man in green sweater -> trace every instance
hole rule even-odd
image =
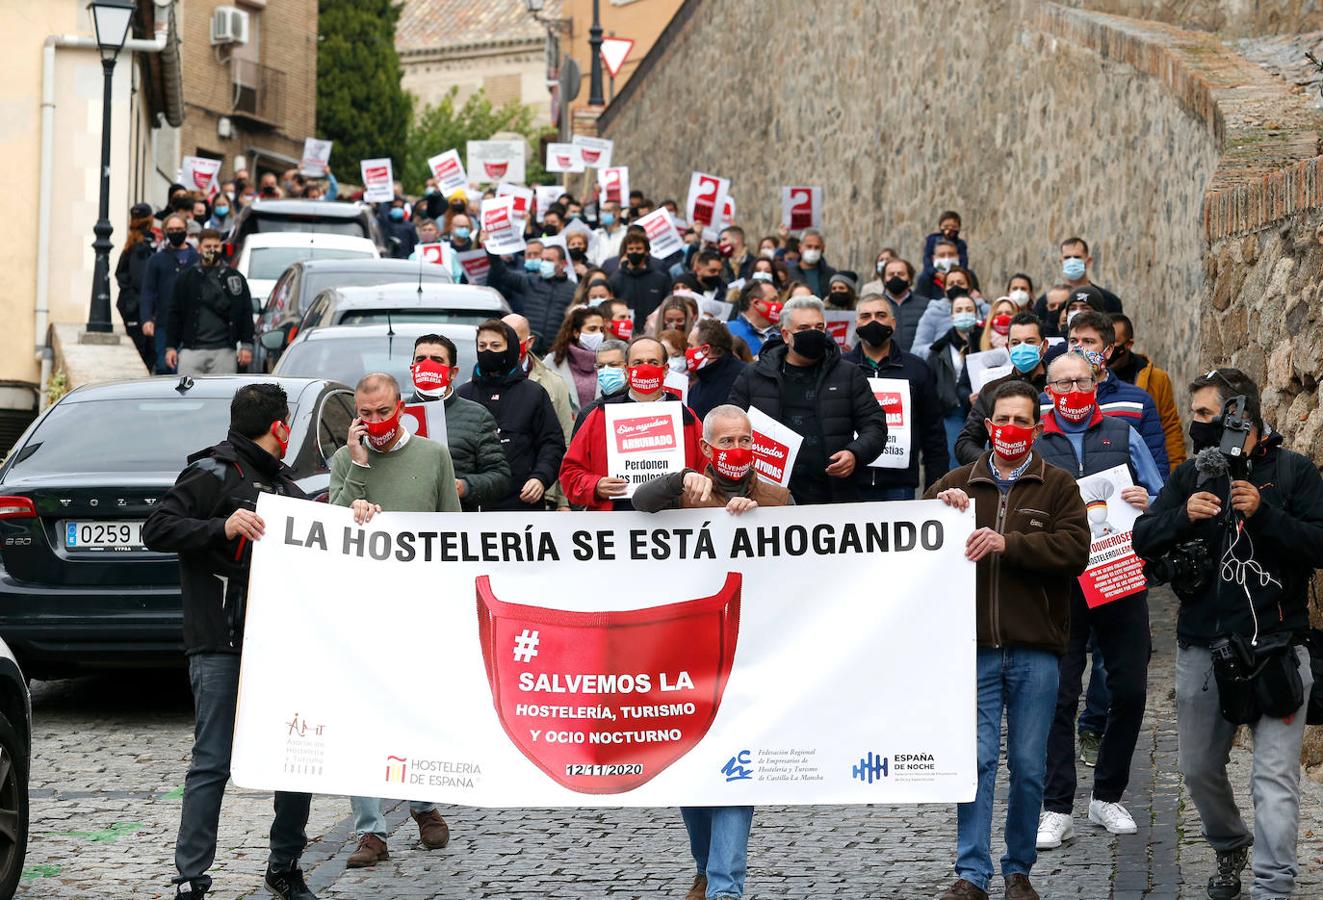
[[[403,402],[399,385],[389,374],[375,373],[365,376],[355,388],[356,417],[350,424],[347,446],[338,450],[331,459],[330,503],[353,508],[356,523],[363,524],[383,510],[405,512],[457,512],[461,510],[449,449],[439,443],[410,435],[400,422]],[[387,829],[379,798],[351,797],[360,843],[347,862],[348,867],[367,867],[387,858]],[[410,801],[410,813],[418,824],[421,841],[429,849],[441,849],[449,843],[449,828],[433,803]]]

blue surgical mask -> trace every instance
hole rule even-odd
[[[214,213],[217,218],[224,218],[228,215],[230,210],[228,206],[218,206],[214,208]]]
[[[556,272],[555,263],[548,260],[541,260],[539,264],[539,269],[538,273],[541,278],[548,280],[556,276]]]
[[[1021,343],[1010,349],[1010,358],[1012,363],[1020,373],[1026,374],[1036,368],[1041,358],[1038,346],[1025,343]]]
[[[470,237],[471,232],[469,228],[460,226],[462,227],[457,227],[452,230],[452,234],[455,239],[466,240]]]
[[[535,258],[532,259],[524,259],[524,270],[531,273],[539,272],[542,260]]]
[[[616,393],[625,387],[626,377],[624,368],[604,367],[597,369],[597,381],[602,394],[609,395]]]
[[[616,221],[616,217],[615,214],[608,212],[603,212],[600,216],[600,221],[603,226],[608,227],[614,225]]]
[[[1064,277],[1069,281],[1079,281],[1085,276],[1086,266],[1084,260],[1072,257],[1064,260],[1062,264],[1062,272]]]
[[[956,329],[962,331],[967,331],[972,329],[975,325],[977,321],[975,314],[972,312],[962,312],[953,314],[953,324]]]
[[[398,207],[394,207],[389,212],[390,219],[394,221],[402,221],[404,217],[404,210]]]

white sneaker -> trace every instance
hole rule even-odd
[[[1092,823],[1103,826],[1110,834],[1121,835],[1135,834],[1137,830],[1136,824],[1133,818],[1121,804],[1100,801],[1091,798],[1089,808],[1089,819]],[[1040,824],[1040,835],[1042,829]]]
[[[1072,818],[1070,814],[1066,814],[1044,811],[1041,816],[1037,834],[1036,846],[1038,850],[1054,849],[1060,847],[1064,841],[1072,839],[1074,835]]]

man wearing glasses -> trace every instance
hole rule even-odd
[[[1135,821],[1121,804],[1145,708],[1150,638],[1146,590],[1090,608],[1077,582],[1072,586],[1069,645],[1059,664],[1059,689],[1055,716],[1048,740],[1047,773],[1037,849],[1054,849],[1073,837],[1072,811],[1076,784],[1074,727],[1090,635],[1102,652],[1112,700],[1094,774],[1093,794],[1089,806],[1089,820],[1115,834],[1135,834]],[[1049,365],[1045,401],[1051,409],[1043,415],[1043,431],[1034,447],[1044,459],[1080,479],[1123,465],[1128,468],[1133,486],[1122,489],[1120,498],[1143,511],[1162,488],[1163,478],[1144,440],[1124,417],[1104,415],[1097,398],[1098,383],[1093,363],[1079,350],[1061,355]]]

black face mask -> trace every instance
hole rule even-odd
[[[586,259],[586,251],[577,247],[569,249],[569,255],[572,260],[578,262],[584,262]]]
[[[823,331],[811,329],[804,331],[798,332],[793,335],[793,349],[799,355],[815,362],[822,359],[826,354],[834,340]]]
[[[904,293],[909,287],[909,282],[904,278],[898,276],[894,276],[886,280],[885,285],[886,290],[894,296]]]
[[[626,257],[631,265],[637,267],[643,264],[646,254],[642,252],[628,252]]]
[[[200,225],[204,225],[207,219],[206,214],[194,214],[193,217],[194,221]]]
[[[1223,432],[1223,425],[1218,419],[1211,422],[1204,422],[1192,421],[1189,427],[1189,434],[1192,442],[1193,448],[1196,453],[1202,450],[1219,446]]]
[[[519,350],[516,343],[513,347],[508,346],[503,351],[482,350],[477,352],[478,370],[482,377],[490,379],[502,377],[518,364]]]
[[[894,332],[893,326],[877,321],[872,321],[864,325],[856,328],[856,333],[864,342],[873,347],[880,347],[890,340]]]
[[[166,237],[171,246],[176,248],[180,247],[184,244],[186,237],[186,231],[171,231],[166,233]]]
[[[961,297],[969,296],[969,290],[963,286],[955,285],[946,290],[946,295],[948,299],[953,301]]]
[[[720,277],[707,277],[700,279],[700,282],[705,289],[712,290],[717,290],[722,284]]]

